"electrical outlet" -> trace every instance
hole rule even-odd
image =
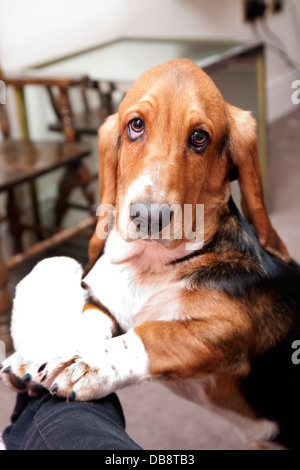
[[[258,18],[262,18],[264,15],[266,11],[267,6],[265,1],[261,0],[244,0],[244,17],[246,22],[252,22],[256,20]]]
[[[272,13],[278,13],[282,11],[283,9],[284,1],[282,0],[272,0],[271,5],[271,9]]]

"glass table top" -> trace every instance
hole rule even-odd
[[[168,61],[180,58],[189,58],[202,67],[206,67],[214,64],[257,47],[257,43],[252,44],[232,41],[216,41],[168,39],[151,39],[126,38],[119,39],[92,49],[74,54],[70,57],[58,59],[55,63],[43,65],[43,70],[54,72],[67,71],[85,73],[89,74],[92,79],[118,81],[125,81],[132,82],[141,74],[150,68]]]

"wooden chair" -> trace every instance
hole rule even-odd
[[[116,112],[120,102],[132,84],[128,82],[116,82],[100,80],[92,80],[90,79],[79,88],[82,102],[82,112],[72,112],[73,120],[73,125],[76,135],[76,139],[81,140],[82,135],[96,135],[100,126],[109,115]],[[59,132],[63,132],[63,125],[57,101],[52,89],[50,87],[48,90],[53,107],[56,111],[57,121],[49,125],[50,130]],[[95,102],[91,107],[91,97]],[[113,99],[116,93],[118,98]],[[90,93],[93,97],[89,96]]]
[[[31,85],[38,85],[47,88],[56,86],[58,90],[58,98],[56,110],[59,114],[65,141],[59,141],[33,142],[29,137],[25,119],[23,119],[23,138],[19,140],[11,140],[9,122],[7,110],[7,104],[0,104],[0,120],[2,135],[2,140],[0,144],[0,194],[6,193],[6,210],[0,221],[7,221],[14,246],[14,254],[4,262],[0,252],[0,340],[5,342],[7,349],[11,346],[9,331],[10,311],[10,298],[7,290],[8,270],[17,266],[32,257],[76,235],[87,228],[94,226],[95,222],[96,206],[94,194],[91,188],[92,175],[83,161],[91,152],[88,145],[77,141],[72,119],[71,109],[68,94],[70,87],[84,86],[88,81],[88,76],[64,77],[53,77],[32,71],[25,73],[11,74],[0,77],[7,87],[14,87],[21,115],[25,112],[24,101],[24,88]],[[53,227],[41,227],[37,192],[35,185],[37,178],[55,171],[59,168],[64,168],[64,174],[59,184],[57,192],[55,223]],[[64,229],[60,229],[61,221],[69,206],[68,197],[75,187],[81,188],[83,197],[87,202],[89,215],[73,226]],[[16,192],[17,187],[23,183],[28,183],[31,189],[32,205],[35,215],[35,223],[25,222],[22,212],[22,205],[18,199]],[[22,236],[26,229],[34,230],[39,236],[38,241],[24,250]]]
[[[83,135],[96,135],[99,127],[104,121],[106,117],[114,112],[112,100],[112,95],[114,88],[114,84],[109,82],[102,83],[90,80],[78,87],[80,92],[82,103],[82,112],[72,112],[73,121],[73,125],[76,135],[76,139],[80,140]],[[50,130],[59,132],[63,132],[63,126],[61,114],[59,111],[59,104],[53,92],[53,89],[49,87],[48,90],[52,104],[56,114],[57,120],[56,122],[49,125]],[[91,107],[89,103],[88,94],[92,90],[93,96],[98,102],[96,107]]]

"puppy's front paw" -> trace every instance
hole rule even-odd
[[[1,366],[0,378],[2,378],[7,385],[17,392],[21,392],[28,391],[30,396],[35,396],[45,391],[45,388],[39,383],[40,381],[41,371],[38,371],[37,363],[19,352],[16,352],[4,360]]]
[[[114,391],[115,379],[117,372],[113,365],[105,364],[105,348],[104,350],[102,361],[98,354],[97,360],[102,362],[103,366],[91,365],[93,362],[85,360],[80,354],[76,353],[70,358],[57,358],[51,361],[45,366],[41,380],[41,384],[49,389],[51,393],[61,397],[65,397],[68,401],[77,400],[84,401],[89,400],[98,399]]]
[[[77,353],[52,360],[44,367],[41,384],[49,389],[52,393],[70,400],[91,400],[101,398],[129,384],[143,380],[148,379],[148,357],[141,341],[132,330],[124,335],[113,338],[102,343],[88,351]]]

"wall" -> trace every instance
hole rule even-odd
[[[206,38],[249,39],[259,37],[253,28],[243,21],[243,0],[142,0],[109,0],[53,0],[49,2],[38,0],[0,0],[0,64],[7,69],[39,64],[76,51],[94,46],[119,36],[132,36]],[[272,50],[268,50],[267,59],[267,69],[268,116],[271,120],[285,113],[291,107],[290,92],[291,82],[295,77],[291,70]],[[291,7],[297,8],[300,17],[300,2],[296,0],[286,0],[286,5],[282,13],[275,15],[268,14],[268,21],[271,28],[278,33],[292,56],[300,62],[299,38],[293,28],[293,22],[297,23],[297,17]],[[300,32],[300,24],[298,19],[298,28]]]
[[[256,31],[243,21],[243,0],[237,0],[77,0],[52,0],[48,2],[40,0],[0,0],[0,64],[5,70],[41,64],[100,44],[121,36],[172,37],[190,38],[247,40],[260,38]],[[266,60],[266,82],[268,121],[273,120],[288,112],[293,106],[291,100],[291,83],[298,76],[272,50],[268,49]],[[299,27],[300,0],[286,0],[287,4],[283,13],[276,15],[268,15],[268,21],[271,28],[279,34],[292,56],[300,62],[299,37],[293,28],[294,23]],[[45,116],[48,122],[55,118],[44,96],[35,91],[28,97],[31,105],[38,114],[38,118],[31,118],[30,126],[35,136],[43,137],[41,115]],[[54,184],[52,179],[46,178],[41,183],[40,191],[46,206],[53,195]],[[58,138],[49,132],[46,137]],[[291,10],[296,3],[297,14]],[[93,165],[97,165],[97,151],[95,157]],[[0,210],[3,203],[2,196],[0,202]],[[18,133],[18,125],[13,131]]]

